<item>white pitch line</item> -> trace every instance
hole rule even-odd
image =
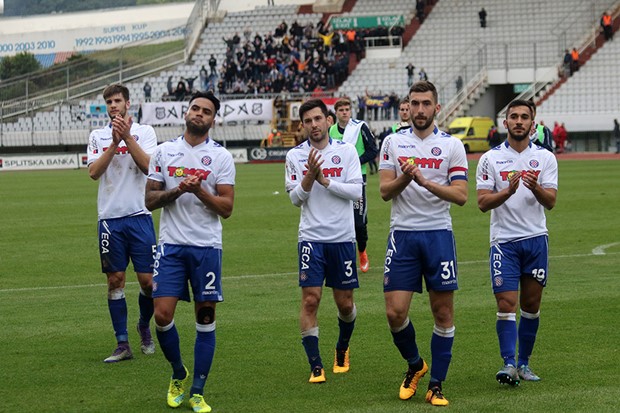
[[[593,255],[606,255],[605,250],[608,248],[618,245],[620,245],[620,242],[614,242],[616,243],[612,243],[599,246],[593,249],[592,252]]]
[[[90,288],[96,287],[99,288],[107,287],[105,283],[101,283],[99,284],[71,285],[59,286],[37,287],[18,288],[0,289],[0,293],[32,291],[59,290],[67,289]],[[223,278],[224,281],[248,279],[273,277],[297,275],[296,271],[286,273],[277,273],[255,274],[232,276],[228,276]],[[618,255],[620,252],[606,253],[595,253],[596,247],[592,253],[582,254],[577,254],[561,255],[549,257],[551,259],[556,259],[573,258],[593,256],[610,255]],[[458,262],[459,265],[487,264],[489,260],[477,260],[473,261],[468,261]],[[138,284],[138,282],[126,282],[126,285],[133,285]],[[614,244],[608,244],[607,246],[619,244],[619,242]]]

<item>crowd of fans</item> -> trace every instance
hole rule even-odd
[[[203,64],[196,77],[182,78],[175,84],[172,76],[167,80],[167,95],[162,99],[181,101],[187,99],[196,89],[209,90],[221,94],[262,94],[273,93],[278,94],[283,92],[320,94],[325,91],[334,89],[348,77],[350,58],[354,57],[358,61],[362,59],[365,51],[365,39],[374,38],[376,44],[391,35],[399,39],[395,44],[399,44],[404,29],[398,25],[389,29],[384,27],[356,30],[334,30],[320,22],[303,25],[295,21],[290,25],[284,20],[272,32],[262,35],[253,31],[248,27],[228,38],[221,38],[226,44],[225,60],[219,67],[215,56],[211,54],[208,64],[208,70]],[[194,83],[199,78],[199,84]]]

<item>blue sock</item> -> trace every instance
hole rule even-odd
[[[205,385],[212,363],[214,355],[216,342],[215,326],[215,322],[207,325],[201,325],[197,324],[197,332],[194,349],[194,366],[193,383],[190,392],[190,396],[194,394],[203,395]]]
[[[123,293],[122,298],[108,299],[108,306],[116,338],[118,343],[124,342],[128,342],[127,321],[127,307],[125,298]]]
[[[454,340],[454,334],[455,330],[454,326],[447,328],[439,327],[435,325],[431,341],[431,353],[432,357],[431,376],[431,382],[435,383],[445,381],[452,356],[452,348]]]
[[[185,369],[182,360],[180,350],[180,338],[173,320],[169,325],[164,327],[156,326],[156,335],[165,358],[169,361],[173,369],[173,379],[181,379],[185,378]]]
[[[306,332],[302,332],[302,343],[304,347],[311,369],[314,369],[315,367],[319,367],[323,368],[323,364],[320,356],[319,347],[318,326]]]
[[[504,365],[510,364],[516,367],[515,353],[516,355],[517,329],[515,315],[514,313],[498,313],[498,319],[496,323],[496,327],[499,343],[501,357],[504,359]],[[505,315],[500,316],[500,314],[507,314]]]
[[[140,316],[139,319],[139,324],[142,326],[148,326],[151,319],[153,315],[154,311],[153,298],[145,295],[141,289],[138,300]]]
[[[414,327],[411,321],[407,318],[404,324],[405,327],[396,332],[392,331],[393,341],[403,357],[408,363],[410,365],[416,364],[420,359],[419,351],[416,342],[416,336]]]
[[[339,313],[338,316],[339,332],[339,336],[337,344],[336,349],[340,351],[346,351],[349,346],[349,342],[353,332],[355,324],[356,314],[356,308],[354,304],[353,311],[348,316],[344,316]]]
[[[518,332],[519,346],[518,365],[528,365],[530,357],[533,351],[539,325],[539,312],[535,314],[528,313],[521,311],[521,315],[519,323]]]

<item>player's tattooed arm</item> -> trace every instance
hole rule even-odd
[[[150,179],[148,179],[146,184],[145,197],[145,204],[148,210],[152,211],[175,201],[178,197],[185,192],[180,188],[178,186],[169,190],[165,190],[164,183]]]

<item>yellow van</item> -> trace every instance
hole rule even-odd
[[[489,144],[487,140],[488,132],[494,124],[493,119],[486,117],[461,117],[455,119],[450,123],[448,133],[456,137],[461,140],[467,153],[474,152],[483,152],[489,150]]]

